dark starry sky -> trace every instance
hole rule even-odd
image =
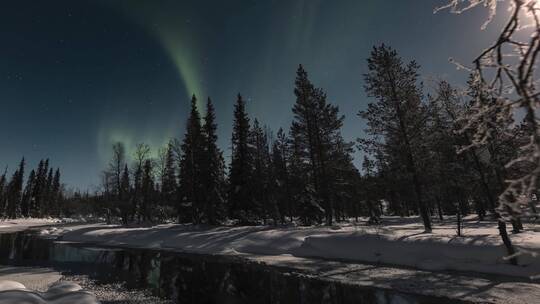
[[[91,188],[99,183],[99,173],[106,165],[112,142],[123,141],[130,153],[138,142],[148,143],[156,150],[172,137],[182,137],[191,94],[195,93],[202,104],[210,95],[216,105],[221,146],[228,156],[233,105],[238,91],[247,98],[249,114],[274,129],[288,126],[292,117],[290,108],[294,102],[293,85],[297,64],[304,64],[314,83],[327,91],[330,101],[338,105],[346,117],[343,134],[349,141],[361,136],[364,124],[355,114],[369,102],[363,91],[363,75],[371,47],[384,42],[396,48],[407,60],[416,59],[422,67],[422,75],[428,92],[434,79],[445,79],[462,85],[468,75],[447,62],[450,56],[466,64],[492,39],[502,20],[495,20],[486,31],[479,30],[487,13],[482,8],[456,16],[445,12],[434,15],[433,8],[445,2],[441,0],[202,0],[164,1],[14,0],[1,2],[0,10],[0,166],[14,167],[23,154],[33,168],[41,157],[50,157],[53,166],[61,166],[67,185],[83,189]]]

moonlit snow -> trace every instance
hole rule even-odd
[[[0,282],[0,304],[75,304],[98,304],[99,302],[93,294],[82,290],[82,289],[78,284],[66,282],[58,282],[54,284],[45,292],[40,292],[27,289],[24,285],[18,282],[5,280]]]

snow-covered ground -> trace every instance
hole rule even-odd
[[[29,228],[42,226],[49,225],[57,225],[78,222],[84,221],[84,219],[79,219],[65,218],[61,219],[55,218],[20,218],[18,219],[0,219],[0,233],[7,233],[14,232],[23,231]]]
[[[44,218],[23,218],[19,219],[15,219],[9,220],[0,219],[0,232],[15,232],[24,230],[33,227],[61,223],[61,220],[56,219]]]
[[[88,303],[95,303],[92,294],[103,303],[139,304],[144,303],[169,304],[170,301],[160,299],[153,296],[147,292],[139,290],[129,290],[119,283],[113,283],[109,284],[101,282],[98,284],[87,276],[62,273],[50,268],[34,267],[6,266],[0,266],[0,300],[0,304],[28,304],[39,303],[60,304],[58,303],[80,304],[80,302],[71,302],[67,300],[72,298],[63,298],[64,302],[56,302],[58,299],[54,301],[44,302],[46,297],[50,299],[51,295],[60,289],[59,286],[63,286],[64,292],[68,286],[72,286],[71,290],[66,291],[77,291],[82,287],[82,289],[91,293],[79,293],[80,298],[88,300],[93,300]],[[33,293],[37,293],[38,298],[31,296],[32,301],[39,300],[36,302],[22,302],[26,299],[29,292]],[[17,290],[19,291],[1,293],[2,290]],[[17,289],[23,289],[26,291],[22,292]],[[60,299],[65,296],[63,294]]]
[[[381,226],[366,226],[365,220],[358,223],[350,222],[331,227],[259,227],[213,227],[169,224],[150,227],[125,227],[101,224],[57,225],[40,229],[41,235],[71,242],[80,242],[111,246],[158,249],[193,253],[220,254],[241,258],[324,280],[337,281],[369,288],[386,289],[399,292],[485,303],[536,303],[540,295],[540,284],[520,282],[540,273],[540,257],[519,256],[520,266],[510,266],[504,259],[505,253],[494,222],[479,222],[473,217],[466,218],[462,237],[456,237],[454,219],[434,223],[435,229],[431,234],[425,234],[418,218],[385,217]],[[533,253],[540,253],[540,226],[526,223],[524,232],[510,236],[515,246]],[[467,272],[462,274],[438,272],[440,270],[457,270]],[[473,273],[501,274],[506,276],[479,276]],[[405,266],[414,268],[394,267],[390,265]],[[513,279],[507,275],[522,277]],[[326,259],[312,259],[319,256]],[[375,266],[368,263],[383,264]]]
[[[316,257],[335,260],[376,263],[404,266],[425,270],[452,270],[514,276],[528,278],[540,274],[540,256],[519,255],[520,266],[510,266],[505,259],[505,251],[500,239],[494,222],[479,222],[471,217],[466,219],[462,237],[456,237],[455,224],[451,219],[442,223],[435,223],[434,233],[424,233],[422,226],[417,218],[386,217],[382,226],[368,226],[363,223],[348,223],[333,227],[209,227],[171,224],[148,227],[128,228],[99,224],[83,225],[64,228],[53,228],[42,230],[43,235],[61,236],[63,241],[92,243],[111,246],[136,247],[171,250],[193,253],[242,255],[251,254],[272,256],[287,255],[298,257]],[[525,232],[510,236],[515,246],[540,255],[540,227],[533,224],[525,224]]]
[[[47,291],[43,292],[28,289],[20,282],[6,280],[2,280],[0,283],[0,304],[75,304],[99,304],[99,303],[96,297],[90,293],[83,290],[78,284],[66,282],[57,282],[50,286]]]

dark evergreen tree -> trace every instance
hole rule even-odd
[[[40,217],[40,212],[41,207],[40,205],[42,197],[42,192],[45,186],[46,181],[45,179],[46,165],[44,160],[40,160],[36,174],[35,183],[34,188],[33,186],[32,193],[30,203],[29,212],[30,216],[35,217]]]
[[[272,190],[276,198],[280,219],[282,224],[285,223],[285,217],[288,216],[291,222],[293,221],[294,211],[294,202],[292,198],[292,191],[290,181],[290,175],[288,162],[290,153],[289,145],[289,141],[285,133],[281,127],[277,133],[277,137],[272,146],[272,183],[273,181]]]
[[[20,207],[22,196],[25,162],[24,157],[20,162],[18,170],[15,171],[9,184],[7,193],[6,216],[12,219],[17,218],[20,214]]]
[[[294,151],[298,160],[305,164],[307,180],[313,190],[318,197],[317,201],[322,202],[327,225],[331,225],[334,217],[334,198],[331,192],[335,186],[333,177],[335,177],[332,161],[337,145],[343,142],[340,132],[345,117],[339,115],[338,107],[327,103],[326,95],[321,89],[315,88],[308,78],[306,71],[300,65],[297,71],[295,92],[296,102],[293,107],[294,119],[291,128],[291,135],[296,147]],[[303,193],[307,193],[304,188]]]
[[[194,223],[200,223],[203,209],[203,203],[202,194],[204,191],[202,188],[201,165],[204,150],[203,149],[204,143],[202,131],[200,114],[197,108],[197,100],[194,94],[191,101],[191,111],[186,124],[186,133],[181,146],[181,152],[179,182],[179,188],[181,199],[179,209],[179,215],[186,220],[190,220]]]
[[[176,165],[174,153],[173,143],[174,142],[170,141],[165,149],[164,161],[163,166],[163,170],[161,178],[161,194],[162,200],[166,206],[171,206],[175,200],[177,196],[177,187],[178,189],[176,170]]]
[[[53,180],[51,193],[52,209],[51,213],[53,216],[60,217],[61,215],[61,205],[60,207],[62,197],[61,180],[60,181],[61,177],[60,169],[58,167],[55,172]]]
[[[202,129],[204,135],[203,138],[204,141],[203,146],[204,155],[201,164],[201,173],[202,183],[204,191],[203,195],[204,215],[204,219],[207,223],[215,225],[225,217],[225,197],[224,193],[225,181],[225,167],[223,154],[217,145],[217,127],[214,107],[210,98],[208,98],[206,112]]]
[[[255,119],[250,133],[249,144],[251,151],[253,163],[252,182],[251,188],[253,191],[252,212],[256,215],[257,218],[262,218],[266,223],[266,219],[271,218],[275,224],[277,223],[279,216],[276,203],[274,197],[274,193],[270,193],[270,187],[271,169],[269,145],[267,132],[260,126],[258,120]]]
[[[43,205],[42,212],[42,216],[49,216],[51,215],[52,205],[52,190],[54,174],[52,168],[50,168],[48,172],[46,180],[46,184],[43,196],[43,200],[42,205]]]
[[[143,167],[142,182],[142,198],[141,213],[143,222],[150,222],[153,220],[153,216],[155,205],[155,185],[153,175],[153,166],[151,160],[146,160]]]
[[[112,178],[112,191],[115,196],[115,198],[118,202],[121,198],[121,192],[122,172],[125,166],[125,147],[123,143],[118,142],[113,145],[113,156],[111,161],[109,164],[109,171]]]
[[[130,204],[131,200],[131,194],[130,177],[129,170],[127,164],[125,164],[121,175],[119,192],[119,196],[118,207],[120,212],[120,216],[124,225],[127,225],[129,221],[131,208]]]
[[[377,101],[368,105],[368,110],[360,112],[360,116],[367,120],[368,127],[366,133],[373,136],[370,140],[365,140],[363,144],[373,146],[377,149],[381,149],[385,154],[397,153],[400,160],[404,163],[413,188],[417,205],[426,231],[432,231],[429,209],[424,192],[419,169],[421,150],[423,146],[421,142],[425,129],[426,114],[425,107],[422,103],[422,92],[418,82],[418,74],[419,66],[413,61],[406,65],[402,61],[396,51],[384,45],[374,47],[368,62],[368,72],[365,76],[365,88],[368,96],[376,98]]]
[[[36,185],[36,175],[35,170],[32,170],[29,175],[26,186],[24,191],[22,200],[21,205],[21,212],[22,216],[26,217],[30,216],[30,206],[31,206],[33,202],[31,201],[35,198],[33,196],[34,188]]]
[[[364,156],[362,167],[364,174],[363,179],[363,183],[364,197],[369,217],[368,223],[376,224],[379,223],[379,217],[380,215],[376,207],[378,197],[377,194],[378,190],[375,178],[376,176],[375,169],[375,165],[374,161],[370,159],[366,156]]]
[[[4,172],[0,177],[0,217],[3,217],[5,214],[5,210],[7,198],[7,180],[6,176],[7,172],[7,167]]]
[[[137,216],[139,222],[142,220],[141,209],[143,197],[143,189],[142,185],[143,173],[143,169],[145,162],[149,159],[150,153],[150,147],[146,144],[141,144],[137,145],[134,155],[135,157],[135,161],[133,177],[133,192],[131,200],[132,201],[131,212],[131,216],[133,221]]]
[[[234,120],[233,124],[231,164],[229,174],[229,193],[228,197],[229,211],[232,217],[239,220],[243,224],[251,224],[255,221],[256,217],[253,204],[252,190],[250,187],[250,183],[252,176],[252,157],[249,144],[250,121],[246,112],[245,103],[239,93],[234,110]]]

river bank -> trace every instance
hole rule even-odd
[[[368,295],[378,299],[376,303],[392,303],[393,299],[409,299],[405,303],[534,303],[540,296],[540,286],[524,277],[459,272],[444,270],[424,270],[385,264],[381,262],[367,263],[336,258],[326,259],[302,256],[297,252],[312,252],[318,248],[305,248],[316,239],[329,238],[328,244],[335,244],[336,240],[361,241],[374,235],[379,236],[376,240],[389,241],[388,231],[378,231],[377,235],[358,227],[208,227],[184,225],[162,225],[150,227],[124,227],[99,224],[85,224],[34,228],[39,238],[45,238],[54,245],[55,258],[65,260],[74,256],[73,250],[84,250],[85,260],[113,264],[122,270],[139,272],[142,280],[154,280],[153,284],[162,294],[179,293],[184,297],[191,297],[193,292],[204,290],[199,296],[231,293],[236,297],[241,296],[240,291],[251,296],[255,293],[265,293],[269,296],[282,293],[281,288],[292,294],[299,292],[288,285],[299,284],[296,288],[316,288],[308,295],[316,299],[347,293],[352,299]],[[491,238],[489,234],[475,236],[475,243],[482,248],[489,248]],[[359,242],[351,253],[362,248],[371,253],[377,244]],[[252,280],[275,285],[262,289],[254,283],[245,280],[256,273]],[[410,239],[417,240],[414,229],[409,230],[410,237],[394,236],[395,241]],[[435,234],[440,243],[448,242],[439,230]],[[431,247],[433,242],[427,242],[424,236],[420,236],[420,244]],[[521,239],[531,241],[530,235],[522,234]],[[88,257],[89,252],[99,252],[98,255]],[[197,280],[197,285],[191,285],[186,282]],[[226,289],[227,283],[235,288],[231,290]],[[231,279],[231,273],[236,273],[237,278]],[[414,223],[399,227],[411,227]],[[345,301],[332,303],[350,303]],[[339,252],[339,245],[334,249]]]

